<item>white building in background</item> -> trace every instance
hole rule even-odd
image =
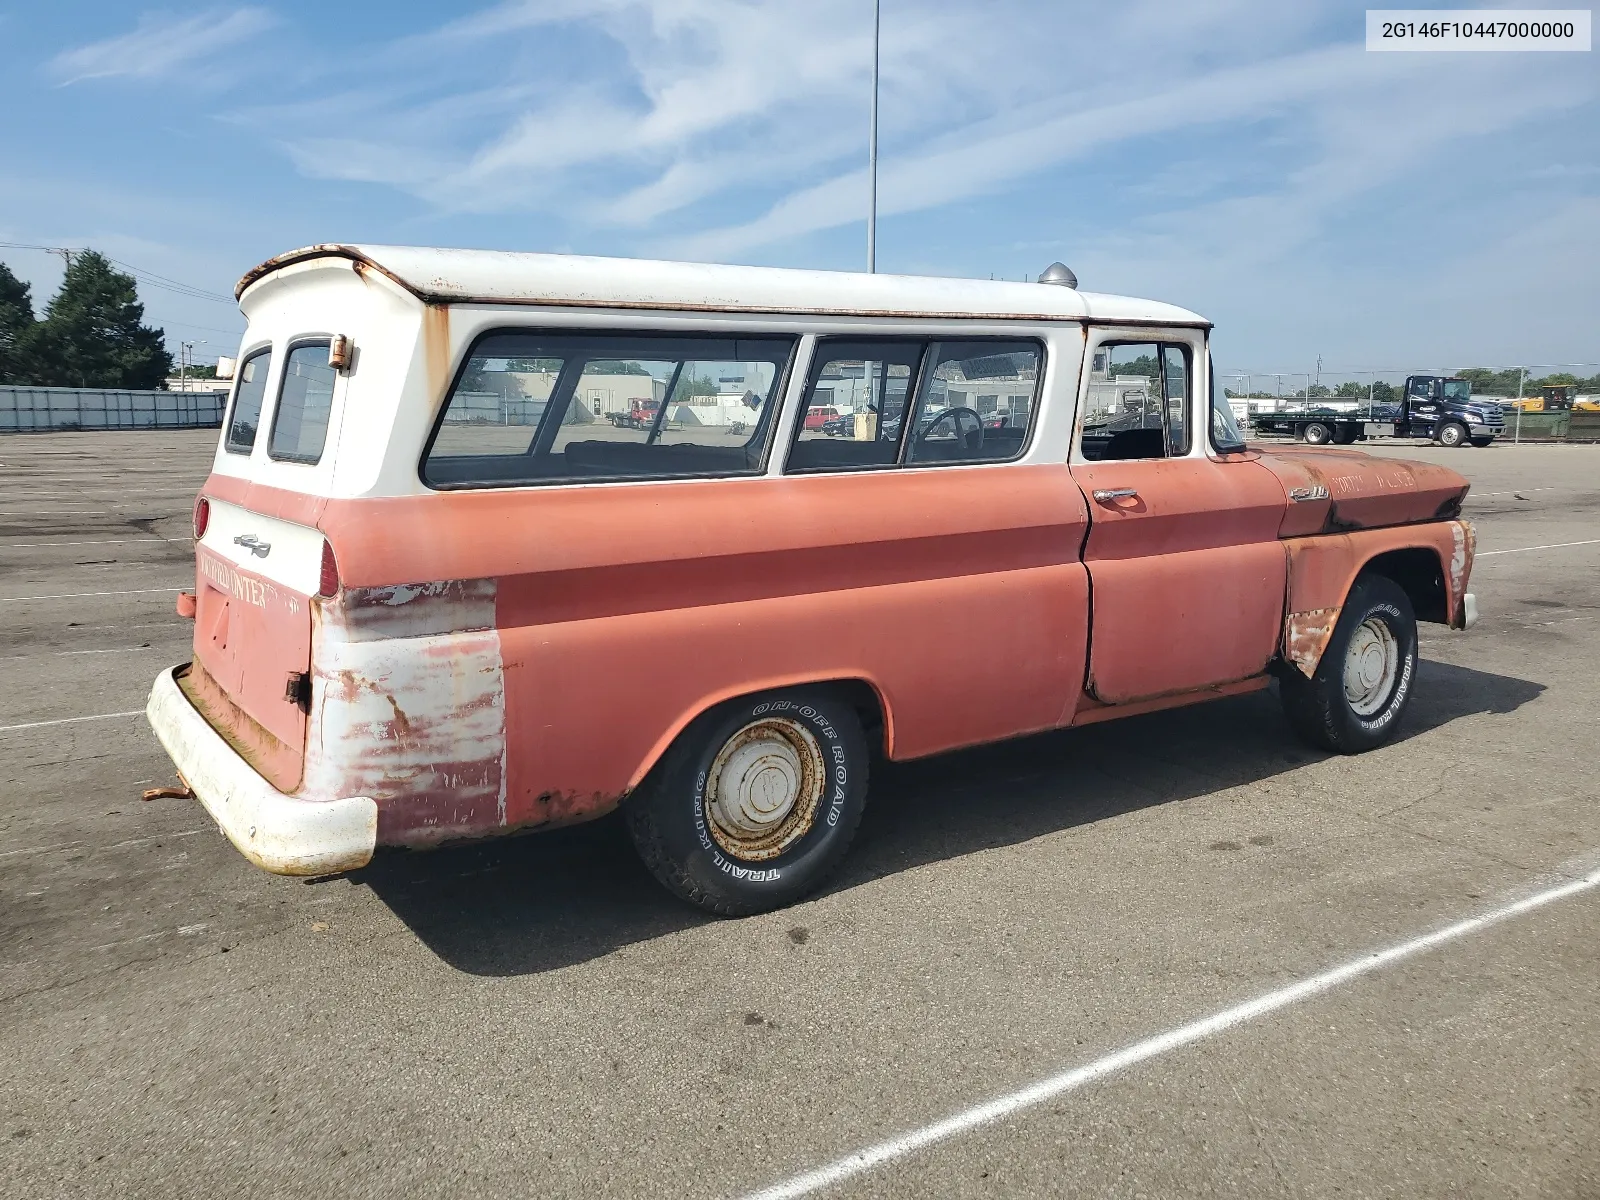
[[[171,375],[165,381],[165,390],[176,392],[228,392],[232,385],[228,379],[198,378],[192,375]]]

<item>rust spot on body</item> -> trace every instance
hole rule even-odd
[[[440,304],[428,304],[422,310],[421,334],[424,375],[427,382],[430,411],[436,412],[443,402],[450,380],[450,318],[448,306]]]
[[[1313,677],[1340,615],[1342,607],[1331,607],[1289,614],[1285,623],[1284,655],[1308,678]]]

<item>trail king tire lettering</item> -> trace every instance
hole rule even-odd
[[[627,827],[643,862],[663,885],[690,904],[722,916],[748,915],[790,904],[817,888],[844,857],[864,810],[870,754],[855,711],[826,687],[816,686],[750,696],[718,706],[688,725],[647,781],[622,807]]]

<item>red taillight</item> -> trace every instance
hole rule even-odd
[[[319,590],[319,594],[324,597],[334,597],[341,587],[337,564],[330,543],[325,540],[322,551]]]
[[[198,542],[204,535],[208,526],[210,511],[209,499],[202,495],[197,498],[193,511],[193,524],[194,540]]]

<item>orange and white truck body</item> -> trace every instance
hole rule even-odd
[[[1395,564],[1424,619],[1466,626],[1473,531],[1458,517],[1467,482],[1449,469],[1338,450],[1219,447],[1212,437],[1207,321],[1174,306],[1040,285],[387,247],[317,246],[264,263],[239,284],[247,326],[230,414],[197,506],[194,660],[156,678],[148,717],[184,780],[242,852],[268,871],[314,875],[360,867],[379,846],[420,846],[595,818],[624,803],[696,715],[729,698],[807,682],[838,683],[858,697],[882,754],[897,760],[1261,688],[1275,669],[1314,672],[1353,579],[1376,559]],[[1035,391],[1026,429],[987,458],[964,461],[961,417],[926,435],[945,457],[856,463],[807,440],[804,406],[827,354],[846,355],[911,403],[935,382],[938,347],[957,344],[981,394],[986,346]],[[580,390],[558,364],[607,353],[608,338],[650,371],[644,350],[710,338],[697,379],[745,397],[752,421],[685,434],[662,449],[544,413]],[[1089,448],[1086,409],[1102,349],[1136,342],[1172,354],[1167,423],[1193,431],[1184,452],[1123,459]],[[442,458],[440,438],[510,439],[530,436],[528,449]],[[517,454],[561,458],[559,467],[524,467]],[[896,437],[889,420],[862,423],[867,436]],[[474,350],[498,336],[517,353]],[[909,346],[902,376],[883,364]]]

